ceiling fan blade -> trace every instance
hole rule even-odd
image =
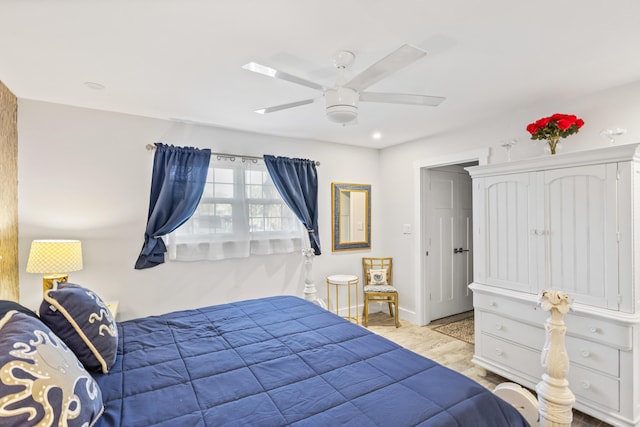
[[[437,106],[447,98],[442,97],[410,94],[388,93],[366,92],[360,93],[360,101],[369,102],[394,103],[399,104],[420,105],[427,106]]]
[[[393,73],[405,67],[426,55],[426,52],[409,44],[405,44],[398,49],[377,62],[356,76],[344,86],[354,89],[359,92],[363,91],[367,88]]]
[[[287,81],[321,91],[326,90],[323,86],[318,84],[299,77],[283,72],[267,66],[253,62],[250,62],[242,66],[243,69],[267,76]]]
[[[304,105],[313,103],[316,99],[308,99],[306,100],[298,101],[290,103],[284,104],[279,105],[255,110],[256,113],[261,114],[266,114],[275,112]]]

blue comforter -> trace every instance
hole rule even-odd
[[[527,426],[526,422],[515,409],[472,380],[397,345],[300,298],[283,296],[227,304],[126,321],[119,324],[119,347],[116,363],[108,375],[95,374],[105,401],[105,412],[97,426],[259,426],[329,426],[336,425],[365,426]]]

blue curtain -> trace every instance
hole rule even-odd
[[[319,234],[318,230],[317,175],[315,163],[311,160],[277,157],[270,155],[264,155],[264,160],[268,171],[281,197],[307,229],[311,246],[317,255],[321,254]]]
[[[188,147],[177,147],[156,143],[148,217],[142,249],[134,269],[145,269],[164,263],[164,255],[167,249],[161,236],[172,232],[189,219],[196,209],[201,198],[206,180],[211,151],[207,149],[199,149]]]

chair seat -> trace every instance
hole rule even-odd
[[[396,288],[392,286],[388,285],[368,285],[364,287],[364,292],[378,292],[389,293],[393,293],[397,292]]]

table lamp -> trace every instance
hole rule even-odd
[[[68,272],[81,270],[83,266],[81,243],[79,240],[34,240],[31,245],[26,271],[30,273],[39,273],[43,274],[43,292],[45,292],[53,287],[53,281],[64,282],[68,280]]]

